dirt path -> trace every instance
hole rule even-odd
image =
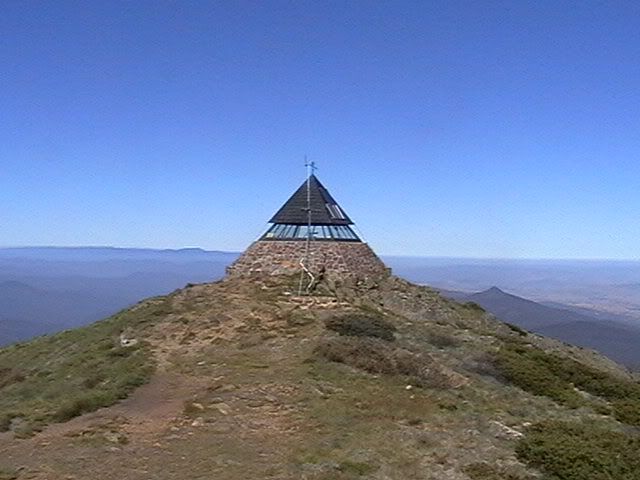
[[[51,425],[34,437],[22,440],[13,439],[11,435],[7,434],[0,437],[0,457],[3,465],[8,464],[15,465],[22,473],[20,478],[46,479],[63,478],[78,478],[70,471],[65,477],[58,477],[56,472],[58,466],[64,467],[67,463],[77,463],[69,460],[76,459],[81,464],[89,450],[98,448],[101,452],[114,454],[119,453],[130,443],[134,450],[156,443],[159,439],[164,437],[174,423],[178,422],[184,410],[185,400],[197,394],[202,387],[196,379],[175,374],[161,373],[154,376],[149,383],[136,390],[130,397],[111,407],[101,409],[74,419],[65,423]]]

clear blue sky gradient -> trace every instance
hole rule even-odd
[[[539,258],[640,258],[640,5],[630,1],[397,2],[341,1],[170,2],[166,1],[30,2],[2,1],[0,25],[0,245],[104,245],[154,247],[198,246],[209,249],[242,250],[261,233],[271,215],[304,179],[303,155],[318,162],[320,177],[380,254]]]

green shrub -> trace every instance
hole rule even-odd
[[[574,408],[581,406],[584,402],[582,398],[568,382],[558,377],[551,368],[549,355],[542,351],[529,345],[508,344],[499,350],[494,359],[496,368],[505,379],[524,390],[537,395],[546,396],[558,402]]]
[[[59,422],[64,422],[82,414],[96,410],[99,408],[108,406],[116,402],[118,397],[114,398],[114,393],[108,392],[93,392],[68,400],[59,407],[53,415],[53,420]]]
[[[486,312],[486,311],[482,306],[475,302],[471,301],[470,301],[463,304],[464,307],[470,310],[478,312]]]
[[[502,376],[512,383],[533,394],[547,396],[558,402],[574,408],[590,403],[576,391],[574,387],[611,402],[613,415],[619,420],[628,424],[640,426],[640,384],[630,380],[621,379],[606,372],[600,371],[569,358],[547,353],[528,344],[506,343],[494,357],[495,365]],[[605,413],[607,409],[601,405],[591,401],[592,406],[600,413]]]
[[[505,322],[505,324],[508,328],[517,333],[521,336],[527,336],[528,334],[528,332],[520,327],[516,325],[509,323]]]
[[[592,424],[556,421],[548,421],[533,426],[526,430],[526,436],[517,444],[516,452],[519,459],[531,466],[540,469],[547,474],[549,479],[576,480],[631,480],[640,478],[640,437],[636,434],[630,434],[611,430]]]
[[[368,337],[379,338],[388,341],[394,341],[395,326],[379,316],[352,313],[345,315],[333,317],[325,321],[326,328],[345,336]]]
[[[624,399],[612,401],[613,412],[614,416],[621,422],[631,425],[640,426],[640,399],[634,398]]]

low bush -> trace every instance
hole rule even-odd
[[[612,402],[613,414],[619,421],[631,425],[640,426],[640,399],[636,398],[622,399],[616,400]]]
[[[550,365],[551,357],[543,351],[529,345],[520,345],[508,344],[499,350],[494,359],[494,363],[503,378],[526,391],[537,395],[546,396],[558,402],[576,409],[584,403],[583,399],[568,382],[557,376]]]
[[[14,368],[0,368],[0,389],[13,384],[21,382],[25,380],[25,375],[21,372]]]
[[[84,395],[68,400],[59,407],[53,415],[53,420],[59,422],[64,422],[82,414],[96,410],[99,408],[109,406],[119,399],[111,392],[91,392]]]
[[[548,353],[529,344],[507,343],[494,356],[494,364],[502,376],[519,387],[534,394],[547,396],[562,404],[575,408],[590,403],[577,392],[576,388],[607,400],[611,403],[613,414],[619,421],[640,427],[640,384],[631,380],[621,379],[606,372],[600,371],[572,359]],[[598,411],[603,412],[603,408],[594,404]]]
[[[528,332],[520,327],[516,325],[506,322],[505,321],[505,325],[514,332],[521,336],[527,336]]]
[[[486,312],[486,311],[482,306],[475,302],[471,301],[470,301],[463,304],[464,307],[470,310],[472,310],[480,313],[481,312]]]
[[[344,364],[375,374],[398,375],[407,377],[407,381],[416,387],[447,388],[452,387],[452,378],[428,356],[418,354],[399,348],[395,348],[389,343],[376,338],[350,337],[323,340],[315,349],[315,354],[327,360]]]
[[[463,363],[464,368],[469,372],[473,372],[486,377],[492,377],[502,383],[507,381],[496,364],[495,356],[494,356],[487,352],[483,352],[478,354],[472,355],[465,359]]]
[[[376,374],[395,374],[399,373],[397,364],[394,355],[394,349],[390,348],[386,343],[378,339],[368,338],[334,338],[332,339],[327,339],[319,344],[315,349],[315,353],[319,356],[334,362],[343,363],[368,372]]]
[[[5,432],[9,430],[11,426],[11,423],[12,415],[11,415],[7,413],[0,415],[0,432]]]
[[[427,334],[427,341],[432,345],[438,348],[455,348],[461,346],[461,341],[457,338],[451,335],[442,333],[435,332],[431,332]]]
[[[325,321],[326,328],[345,336],[368,337],[379,338],[388,341],[394,341],[395,326],[379,316],[355,313],[350,314],[332,317]]]
[[[516,452],[519,459],[530,466],[540,469],[551,479],[574,480],[631,480],[640,478],[640,437],[636,434],[623,433],[592,424],[558,421],[547,421],[528,428],[525,437],[517,444]]]
[[[14,469],[12,469],[0,467],[0,480],[16,480],[18,477],[18,472]]]

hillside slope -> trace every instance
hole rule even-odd
[[[640,425],[640,385],[628,372],[595,353],[512,329],[476,307],[449,302],[434,291],[392,277],[378,284],[321,286],[314,297],[295,298],[294,279],[274,278],[259,282],[235,280],[193,286],[145,302],[94,325],[0,350],[0,425],[7,431],[0,434],[0,478],[37,479],[77,478],[124,479],[386,479],[530,479],[541,471],[571,480],[589,478],[608,470],[608,448],[617,448],[615,480],[638,478],[635,425]],[[557,450],[564,454],[595,461],[550,463],[548,453],[562,448],[557,441],[577,446],[575,452]],[[609,443],[592,442],[595,432]]]
[[[640,329],[632,324],[601,317],[584,314],[555,306],[545,305],[507,293],[496,287],[473,294],[461,292],[441,291],[444,296],[463,302],[475,302],[501,320],[542,335],[548,336],[571,344],[594,349],[620,363],[636,370],[640,369]]]

